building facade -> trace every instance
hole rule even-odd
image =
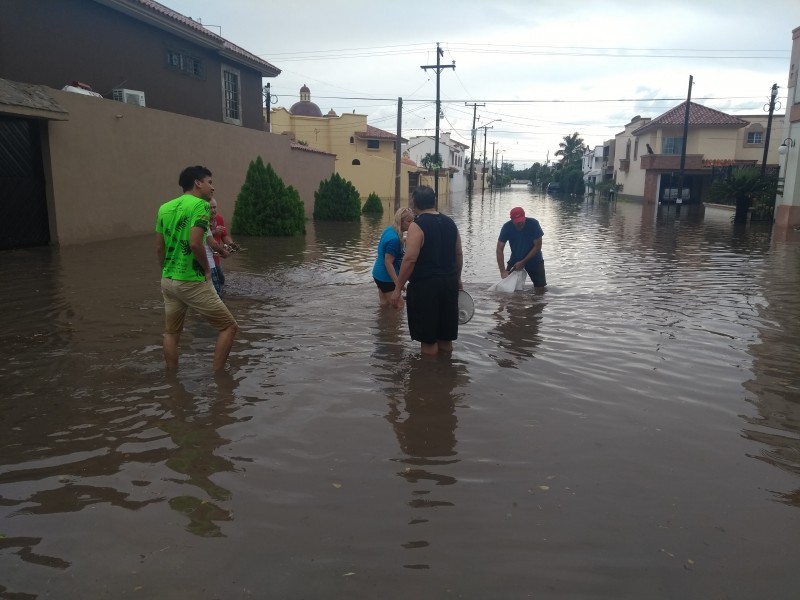
[[[468,162],[466,151],[470,146],[452,139],[450,132],[442,132],[439,139],[439,154],[442,160],[440,179],[440,194],[442,189],[441,180],[446,174],[449,192],[453,194],[462,194],[468,189],[469,169],[464,167]],[[421,165],[424,157],[429,153],[432,157],[435,153],[435,136],[414,136],[403,144],[403,149],[416,164]],[[476,180],[481,176],[476,168],[475,176]]]
[[[0,78],[61,89],[79,82],[108,99],[118,98],[160,110],[263,131],[262,77],[275,77],[281,72],[278,68],[207,29],[195,21],[151,0],[3,0],[0,22]]]
[[[635,117],[615,139],[617,171],[617,183],[622,185],[620,196],[651,203],[675,201],[679,196],[684,203],[701,203],[711,184],[715,169],[721,167],[760,165],[763,159],[768,115],[733,116],[695,103],[689,103],[689,118],[682,186],[679,183],[686,101],[654,119]],[[781,116],[774,116],[767,158],[767,168],[777,169],[778,147],[782,138],[783,125]]]
[[[273,133],[287,135],[298,143],[336,155],[336,172],[355,186],[363,201],[372,193],[376,194],[388,205],[394,202],[398,144],[407,140],[368,124],[366,115],[354,113],[336,114],[332,109],[324,115],[318,106],[312,102],[309,87],[303,86],[300,91],[300,100],[288,109],[282,107],[271,109],[269,121]],[[418,183],[418,178],[409,176],[421,170],[407,160],[400,160],[400,203],[407,203],[409,195],[409,185],[413,189]]]
[[[800,89],[798,85],[798,68],[800,64],[800,26],[792,31],[792,46],[789,73],[787,85],[787,111],[783,122],[784,128],[782,135],[777,137],[782,148],[780,158],[780,183],[779,194],[776,201],[775,224],[783,230],[788,230],[795,227],[800,226],[800,144]]]

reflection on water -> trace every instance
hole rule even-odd
[[[407,505],[416,510],[409,522],[413,529],[408,533],[413,539],[403,542],[402,547],[409,550],[427,548],[431,543],[425,536],[425,524],[438,517],[444,518],[438,510],[454,506],[454,501],[447,499],[446,491],[436,486],[449,486],[458,482],[449,472],[450,466],[458,462],[456,449],[457,405],[460,397],[455,388],[469,383],[465,365],[457,363],[448,357],[413,357],[407,361],[404,375],[396,383],[401,386],[402,403],[391,396],[386,418],[392,425],[402,456],[394,460],[404,466],[398,475],[413,487]],[[403,566],[410,569],[427,569],[431,565],[412,559]]]
[[[0,598],[120,597],[138,592],[149,597],[497,597],[589,598],[792,597],[800,583],[795,566],[800,517],[800,239],[775,239],[764,224],[733,228],[728,213],[695,207],[660,207],[540,196],[523,187],[441,203],[460,228],[465,254],[464,285],[476,301],[475,317],[461,328],[452,358],[423,359],[409,338],[404,312],[380,309],[370,273],[378,240],[391,215],[349,223],[309,223],[306,237],[237,240],[246,250],[226,260],[227,302],[241,326],[226,376],[213,378],[209,368],[216,331],[192,317],[182,340],[180,373],[174,378],[163,373],[161,347],[162,309],[151,236],[65,248],[37,248],[1,253],[0,399]],[[517,204],[542,223],[549,286],[545,292],[489,293],[497,277],[495,247],[500,227]]]

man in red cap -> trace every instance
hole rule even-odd
[[[544,261],[541,251],[543,232],[537,219],[526,217],[523,207],[515,207],[510,210],[510,220],[503,225],[499,237],[496,249],[497,263],[502,277],[506,278],[511,270],[519,270],[524,268],[529,275],[535,287],[540,288],[547,286],[545,272]],[[507,242],[510,242],[511,254],[508,264],[504,262],[504,249]]]

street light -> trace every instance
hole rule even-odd
[[[787,154],[790,148],[795,147],[795,141],[792,139],[787,137],[778,148],[778,153],[782,156]]]

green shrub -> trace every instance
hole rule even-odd
[[[362,213],[367,214],[383,214],[384,210],[382,202],[380,198],[377,194],[373,192],[368,197],[362,209]]]
[[[231,230],[234,235],[255,236],[288,236],[305,234],[305,219],[303,203],[297,191],[291,186],[286,186],[283,181],[275,172],[270,163],[265,166],[259,155],[255,161],[251,161],[242,187],[237,197],[232,219]]]
[[[360,194],[351,182],[344,179],[336,172],[330,178],[321,182],[319,188],[315,193],[315,203],[313,216],[315,220],[330,221],[360,221],[361,209]]]

